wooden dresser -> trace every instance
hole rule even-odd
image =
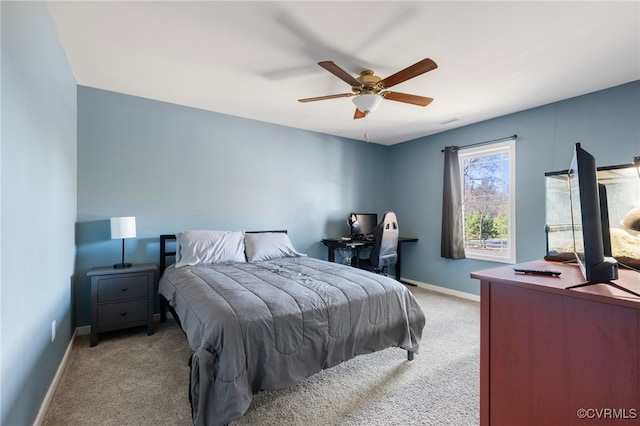
[[[578,266],[540,260],[471,273],[471,277],[481,281],[480,417],[482,426],[523,425],[554,425],[617,424],[621,425],[640,424],[640,299],[604,284],[569,290],[564,288],[584,281]],[[640,273],[620,269],[620,277],[615,283],[636,292],[640,292]],[[560,270],[560,277],[516,274],[513,267]]]

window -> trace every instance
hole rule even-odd
[[[463,219],[465,255],[469,258],[509,263],[515,263],[515,139],[503,142],[459,150],[459,157],[463,202]]]

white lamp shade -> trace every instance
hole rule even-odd
[[[366,114],[375,110],[382,101],[382,96],[375,94],[360,94],[362,95],[355,96],[352,100],[353,102],[360,111]]]
[[[136,238],[136,224],[135,217],[115,217],[110,219],[111,229],[111,239]]]

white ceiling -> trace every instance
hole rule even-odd
[[[282,1],[230,2],[212,1],[70,1],[50,1],[48,6],[77,84],[355,139],[364,139],[365,131],[370,142],[390,145],[640,79],[640,1],[539,2],[431,1],[397,2],[366,1],[338,2]],[[351,92],[347,84],[316,64],[328,59],[355,76],[367,68],[384,78],[426,57],[433,59],[439,68],[394,86],[393,90],[435,98],[427,108],[386,100],[367,119],[353,120],[355,108],[349,97],[300,104],[299,98]]]

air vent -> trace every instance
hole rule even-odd
[[[449,119],[448,119],[441,122],[438,124],[444,125],[460,120],[456,117],[454,117]]]

